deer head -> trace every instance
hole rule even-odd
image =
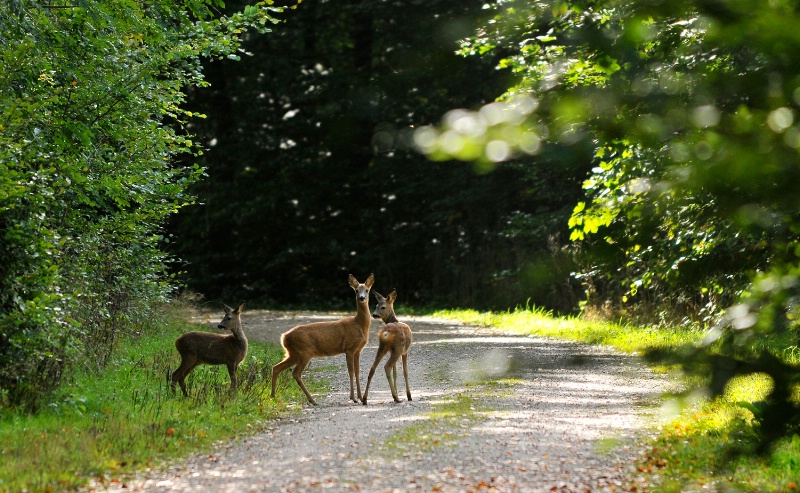
[[[351,273],[349,276],[349,285],[355,290],[358,302],[363,302],[368,299],[369,292],[374,282],[374,275],[370,274],[369,276],[363,284],[359,283],[355,277]]]

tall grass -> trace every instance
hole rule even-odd
[[[647,452],[637,461],[638,472],[650,474],[651,491],[667,493],[706,491],[760,493],[767,492],[800,493],[800,435],[795,434],[780,441],[769,456],[756,456],[756,420],[753,412],[772,386],[771,380],[762,374],[735,378],[727,387],[724,395],[716,399],[698,402],[684,407],[675,417],[664,424],[654,425],[657,429]],[[649,349],[666,349],[695,344],[704,338],[704,331],[682,328],[646,328],[614,323],[590,321],[575,317],[561,318],[532,306],[505,312],[478,312],[471,310],[440,310],[433,315],[517,333],[567,339],[593,344],[607,345],[628,353],[643,353]],[[785,334],[780,337],[758,341],[759,345],[795,365],[800,364],[800,351]],[[691,387],[699,382],[686,380],[685,385]],[[794,397],[800,402],[800,394]]]
[[[280,346],[251,344],[249,353],[239,370],[239,391],[235,397],[229,395],[229,378],[225,367],[200,366],[187,379],[190,397],[184,399],[179,391],[173,396],[167,381],[169,372],[177,367],[180,360],[172,342],[180,333],[198,328],[174,323],[157,334],[126,340],[104,371],[92,373],[84,370],[72,375],[44,408],[34,415],[0,407],[0,492],[6,493],[26,491],[60,491],[73,489],[93,481],[102,483],[118,479],[135,470],[161,467],[171,459],[182,457],[194,452],[211,451],[219,441],[233,439],[262,429],[269,420],[299,407],[289,402],[305,402],[296,385],[290,385],[286,376],[281,377],[278,400],[269,399],[271,366],[282,358]],[[310,381],[316,390],[321,382]]]
[[[549,312],[540,308],[528,306],[511,311],[501,312],[480,312],[473,310],[442,310],[434,312],[434,316],[456,319],[465,323],[490,327],[496,327],[508,331],[521,334],[529,334],[573,340],[590,344],[611,346],[628,353],[638,353],[653,348],[667,348],[700,341],[704,335],[702,331],[688,328],[636,327],[620,323],[586,320],[579,317],[555,317]]]

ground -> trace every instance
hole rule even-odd
[[[381,362],[372,383],[367,407],[349,401],[349,385],[344,356],[314,360],[306,374],[319,372],[332,381],[331,392],[316,396],[318,407],[301,402],[302,413],[277,421],[268,431],[220,446],[216,453],[192,457],[163,471],[149,473],[124,484],[125,491],[288,492],[342,491],[383,492],[435,491],[448,492],[578,492],[645,491],[648,480],[635,474],[635,460],[643,454],[645,432],[654,426],[658,397],[670,385],[665,377],[651,372],[635,357],[600,348],[560,340],[512,335],[442,319],[399,317],[413,328],[414,341],[408,358],[412,402],[406,401],[401,365],[398,369],[398,389],[402,403],[393,402]],[[333,318],[329,315],[258,311],[248,311],[242,317],[249,340],[279,342],[281,333],[299,323]],[[381,321],[372,321],[369,343],[361,355],[361,390],[376,354],[376,334]]]

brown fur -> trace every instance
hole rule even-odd
[[[181,357],[181,364],[171,376],[171,387],[174,394],[176,383],[180,385],[183,395],[188,397],[184,378],[197,366],[201,364],[216,365],[223,365],[227,367],[231,382],[230,392],[235,394],[237,385],[236,370],[246,356],[248,348],[248,342],[243,330],[240,316],[244,306],[243,302],[235,310],[223,304],[225,315],[222,321],[218,324],[218,328],[231,330],[232,334],[224,335],[206,332],[188,332],[176,339],[175,346]]]
[[[370,324],[370,319],[368,302],[370,289],[374,281],[374,277],[371,273],[364,284],[360,284],[353,275],[349,275],[349,283],[356,293],[357,312],[355,316],[345,318],[335,321],[316,322],[297,326],[282,334],[281,343],[285,351],[285,358],[273,367],[271,396],[275,398],[277,378],[282,372],[294,366],[293,377],[311,404],[316,405],[316,402],[306,388],[301,377],[303,372],[312,358],[332,356],[345,353],[350,383],[350,399],[356,403],[361,399],[360,376],[360,355],[368,340]],[[356,384],[358,400],[354,394],[354,378]]]
[[[377,366],[380,361],[386,353],[391,353],[384,367],[392,395],[395,402],[399,402],[397,387],[397,371],[396,364],[398,359],[402,358],[403,374],[406,386],[406,393],[408,401],[412,400],[409,384],[407,365],[407,357],[413,338],[410,326],[397,320],[393,306],[397,294],[394,289],[386,299],[376,292],[373,293],[378,301],[378,305],[373,313],[373,318],[381,318],[386,324],[378,332],[379,347],[373,364],[369,372],[367,384],[363,396],[362,403],[366,406],[369,387]]]

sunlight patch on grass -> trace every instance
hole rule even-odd
[[[437,316],[454,319],[469,324],[496,328],[514,333],[566,339],[591,344],[612,346],[619,350],[629,353],[639,353],[651,348],[667,348],[700,341],[704,335],[704,331],[679,328],[645,328],[605,322],[588,321],[577,317],[555,317],[550,312],[534,307],[528,307],[506,312],[480,312],[472,310],[444,310],[433,313]]]
[[[772,379],[767,374],[751,374],[732,378],[726,387],[724,396],[727,401],[734,402],[744,401],[751,402],[760,401],[765,399],[774,386]]]

